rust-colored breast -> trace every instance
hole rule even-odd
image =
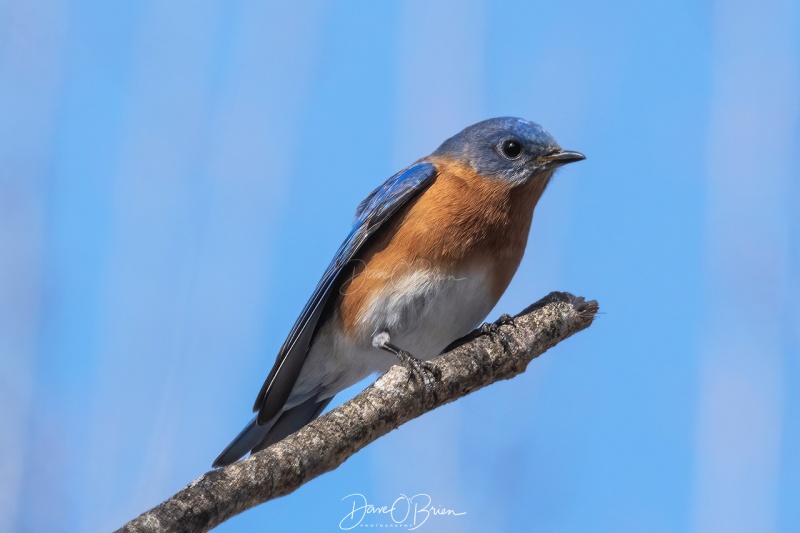
[[[506,289],[522,258],[527,241],[534,208],[548,180],[512,187],[502,181],[479,176],[470,167],[442,158],[432,158],[439,172],[435,180],[427,189],[395,215],[394,219],[377,233],[357,258],[347,280],[340,289],[339,313],[345,330],[352,333],[362,312],[376,294],[383,290],[385,285],[416,269],[429,268],[448,273],[462,271],[476,265],[483,265],[491,271],[492,285],[489,292],[496,302]]]

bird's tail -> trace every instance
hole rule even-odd
[[[228,465],[239,459],[249,452],[257,452],[279,441],[298,430],[319,416],[332,399],[332,397],[320,400],[316,398],[312,398],[292,408],[282,412],[264,425],[257,424],[257,417],[253,418],[215,460],[211,467],[216,468]]]
[[[216,468],[229,465],[245,455],[261,442],[268,434],[273,424],[269,423],[262,425],[258,425],[255,416],[213,462],[212,467]]]

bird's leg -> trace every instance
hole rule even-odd
[[[417,376],[421,378],[426,387],[430,390],[432,389],[434,380],[438,380],[441,376],[440,370],[431,363],[420,359],[392,344],[388,332],[383,332],[374,336],[372,342],[373,346],[382,349],[391,353],[398,357],[402,365],[409,369],[412,376]]]

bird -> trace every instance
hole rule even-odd
[[[475,123],[447,140],[431,154],[406,167],[375,188],[357,207],[353,226],[333,258],[278,353],[276,361],[257,396],[253,409],[256,415],[214,461],[213,468],[224,466],[281,440],[319,416],[336,394],[370,375],[385,372],[399,359],[424,373],[424,363],[440,354],[448,345],[480,325],[506,290],[524,255],[535,207],[557,168],[586,158],[582,153],[562,149],[550,133],[534,122],[514,117],[498,117]]]

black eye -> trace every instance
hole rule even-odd
[[[507,139],[501,143],[500,148],[502,154],[506,157],[510,159],[516,159],[520,155],[522,151],[522,147],[521,143],[513,139]]]

